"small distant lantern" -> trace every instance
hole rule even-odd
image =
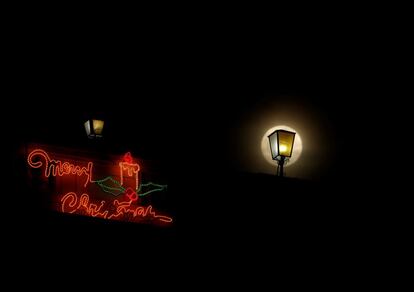
[[[89,138],[93,138],[102,137],[102,134],[104,125],[104,121],[102,120],[92,119],[88,119],[84,124],[86,132]]]
[[[292,156],[294,141],[296,133],[284,130],[277,130],[268,136],[271,150],[272,159],[278,161],[278,168],[277,172],[279,176],[283,176],[283,167],[285,163],[286,158],[290,158]]]

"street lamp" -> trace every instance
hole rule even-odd
[[[93,138],[102,137],[102,134],[104,125],[104,121],[102,120],[92,119],[88,119],[84,124],[86,132],[89,138]]]
[[[283,167],[285,163],[286,159],[291,157],[295,138],[296,133],[284,130],[276,130],[268,136],[269,140],[272,159],[278,162],[277,174],[283,178]]]

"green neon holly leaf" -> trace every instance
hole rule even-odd
[[[140,197],[150,194],[150,193],[162,191],[166,189],[167,187],[167,185],[161,185],[150,182],[145,184],[144,183],[140,184],[139,188],[138,188],[137,192]]]
[[[94,182],[99,185],[103,191],[111,194],[115,196],[117,196],[125,192],[125,188],[117,181],[111,177],[107,177],[107,178],[100,180]]]

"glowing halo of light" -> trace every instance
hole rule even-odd
[[[279,125],[271,128],[266,131],[263,136],[261,142],[261,148],[262,154],[265,160],[269,163],[274,166],[277,162],[276,161],[272,159],[270,149],[269,141],[268,136],[272,133],[277,130],[284,130],[291,131],[296,133],[295,138],[292,155],[285,167],[288,167],[293,164],[300,158],[302,151],[302,140],[298,132],[294,129],[288,126],[284,125]]]

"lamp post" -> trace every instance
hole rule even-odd
[[[270,145],[272,159],[278,161],[277,175],[283,178],[283,167],[286,161],[292,154],[294,142],[295,137],[296,133],[284,130],[276,130],[268,136]]]
[[[85,129],[87,134],[90,139],[101,137],[102,137],[103,128],[104,126],[104,122],[103,120],[93,119],[89,119],[84,123]]]

